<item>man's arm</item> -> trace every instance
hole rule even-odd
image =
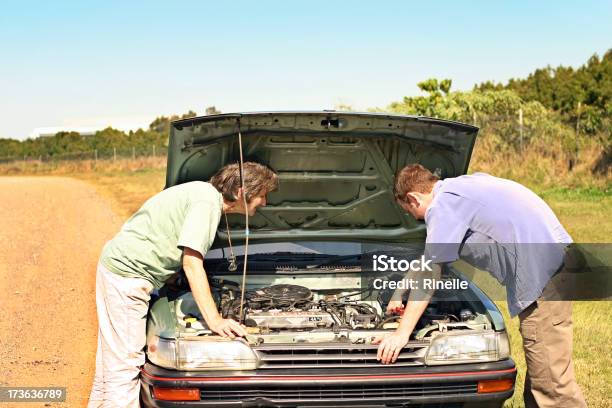
[[[403,305],[402,298],[404,294],[409,289],[402,289],[398,288],[394,290],[394,291],[387,305],[386,312],[389,314],[395,314],[395,313],[399,314],[403,312]],[[410,279],[415,279],[415,271],[409,269],[403,279],[406,281],[410,281]]]
[[[410,336],[420,318],[428,305],[433,294],[434,290],[426,290],[420,288],[417,290],[411,290],[408,297],[407,304],[405,309],[399,326],[395,332],[385,337],[376,338],[372,344],[379,344],[377,359],[384,364],[392,363],[396,361],[398,356],[402,349],[408,342]],[[439,279],[441,275],[441,266],[438,264],[433,264],[432,271],[422,271],[415,275],[418,279],[421,286],[425,279]]]
[[[203,265],[203,257],[199,252],[185,246],[183,253],[183,268],[193,295],[195,301],[208,327],[214,332],[224,337],[235,338],[235,335],[242,336],[247,334],[243,326],[231,319],[223,319],[218,312],[211,293],[206,274]]]

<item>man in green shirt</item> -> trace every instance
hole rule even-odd
[[[245,162],[243,166],[243,190],[238,164],[230,164],[220,169],[208,182],[196,181],[173,186],[151,197],[123,226],[119,233],[105,245],[98,266],[96,278],[96,298],[99,327],[96,372],[88,407],[139,407],[139,369],[144,363],[144,348],[146,340],[146,318],[151,291],[162,286],[167,279],[182,267],[186,276],[195,300],[209,329],[225,338],[246,335],[244,327],[234,320],[221,317],[213,300],[203,264],[203,258],[213,242],[222,213],[236,213],[254,215],[257,208],[266,204],[266,195],[278,187],[278,177],[269,167],[253,162]]]

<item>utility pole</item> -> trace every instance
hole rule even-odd
[[[523,111],[521,106],[519,109],[519,138],[520,136],[519,143],[521,153],[523,150]]]
[[[113,161],[116,161],[116,147],[113,147]]]
[[[580,127],[581,105],[581,101],[579,101],[577,105],[577,114],[576,127],[575,134],[574,153],[574,157],[570,159],[569,168],[570,172],[573,169],[574,165],[577,160],[578,156],[578,150],[579,137]]]
[[[581,103],[579,100],[577,107],[577,112],[576,131],[576,136],[577,138],[579,133],[580,127],[580,123],[581,107]]]

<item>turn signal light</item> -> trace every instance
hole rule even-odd
[[[502,379],[500,380],[483,380],[478,382],[477,392],[481,393],[504,392],[505,391],[511,390],[514,384],[514,380],[510,379]]]
[[[191,388],[169,388],[153,387],[153,397],[158,400],[171,401],[200,401],[200,394],[199,389]]]

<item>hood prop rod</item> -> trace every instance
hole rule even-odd
[[[236,120],[239,149],[239,165],[240,181],[242,192],[242,196],[245,212],[245,242],[244,249],[243,268],[241,289],[241,293],[239,315],[239,323],[243,323],[244,313],[243,314],[246,281],[247,269],[247,262],[249,238],[249,216],[245,191],[243,164],[244,166],[243,148],[240,124],[240,116]]]

